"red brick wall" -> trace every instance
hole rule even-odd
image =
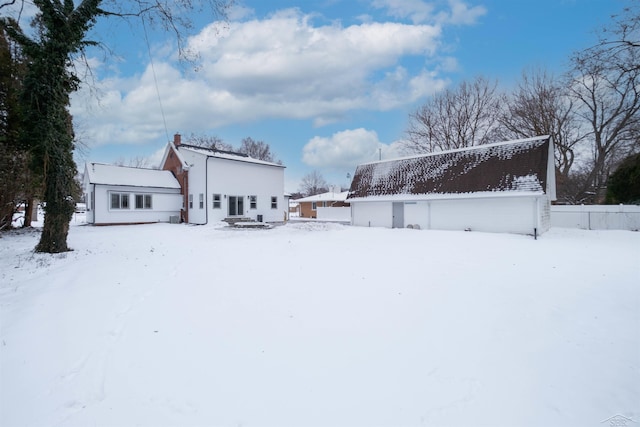
[[[312,209],[312,202],[300,202],[299,206],[300,208],[300,216],[306,218],[316,218],[316,211]]]
[[[188,222],[188,172],[182,169],[182,165],[172,146],[165,162],[162,166],[162,170],[168,170],[172,172],[178,181],[181,187],[181,193],[183,197],[182,221]]]

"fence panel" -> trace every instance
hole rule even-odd
[[[618,205],[596,205],[562,206],[555,205],[551,207],[551,226],[556,227],[575,228],[593,230],[603,230],[612,229],[640,231],[640,206]]]

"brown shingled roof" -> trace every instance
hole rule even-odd
[[[540,137],[474,147],[467,149],[428,154],[393,160],[369,163],[358,166],[350,189],[348,199],[372,196],[381,196],[401,194],[416,195],[441,194],[458,194],[484,192],[547,192],[547,172],[550,141],[550,136]]]

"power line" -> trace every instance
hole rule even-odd
[[[161,113],[165,130],[166,140],[169,141],[169,134],[165,115],[163,107],[156,74],[149,41],[147,31],[145,20],[142,14],[141,17],[144,33],[146,43],[150,60],[151,67],[159,103]]]

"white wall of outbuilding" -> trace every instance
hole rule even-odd
[[[516,197],[508,197],[444,198],[425,200],[403,200],[398,198],[394,200],[351,200],[351,220],[353,225],[360,226],[385,227],[390,228],[394,226],[393,213],[393,203],[402,203],[403,219],[401,227],[417,226],[422,229],[455,230],[466,230],[490,232],[501,232],[521,234],[540,234],[548,230],[550,226],[549,212],[550,206],[549,198],[543,195],[524,195]]]

